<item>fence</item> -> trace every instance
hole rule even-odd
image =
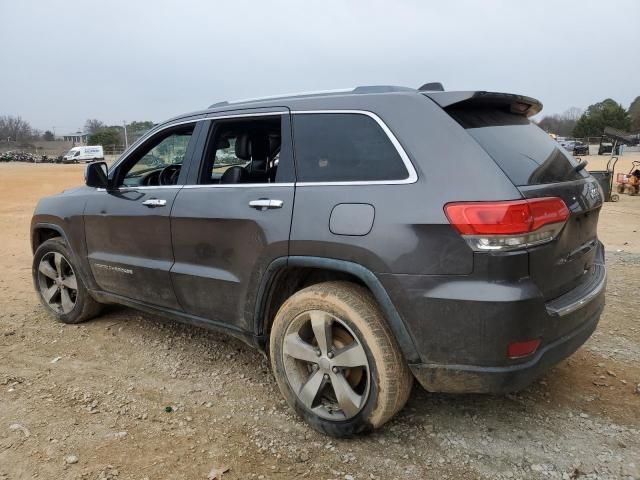
[[[107,146],[103,146],[104,154],[107,155],[119,156],[123,153],[125,149],[125,145],[105,145]]]

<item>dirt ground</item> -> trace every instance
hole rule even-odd
[[[640,303],[640,197],[621,196],[620,202],[603,205],[599,235],[606,245],[609,274],[607,305],[596,333],[583,348],[525,391],[505,396],[428,394],[416,386],[406,407],[391,423],[369,436],[337,441],[320,435],[298,420],[281,398],[264,357],[238,341],[218,334],[168,322],[125,308],[111,308],[97,320],[73,327],[54,322],[39,304],[31,284],[31,255],[28,238],[29,221],[37,199],[82,182],[82,165],[0,164],[0,240],[3,247],[0,274],[0,480],[31,478],[76,479],[205,479],[213,467],[229,467],[223,479],[349,479],[640,478]],[[597,169],[602,160],[594,157],[588,167]]]

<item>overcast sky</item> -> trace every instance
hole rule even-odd
[[[468,89],[520,93],[539,98],[545,106],[543,113],[559,113],[573,106],[583,108],[609,96],[627,107],[640,92],[640,0],[460,1],[258,1],[156,0],[62,1],[0,0],[0,114],[19,115],[41,130],[56,128],[56,134],[79,129],[87,118],[98,118],[110,124],[136,120],[158,121],[188,111],[200,109],[216,101],[281,93],[377,84],[392,84],[416,87],[428,81],[441,81],[447,90]]]

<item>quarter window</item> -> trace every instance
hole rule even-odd
[[[397,150],[387,135],[373,118],[362,114],[328,113],[312,113],[293,115],[297,176],[300,182],[384,181],[406,179],[409,174]]]

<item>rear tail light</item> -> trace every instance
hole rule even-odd
[[[473,250],[479,251],[502,250],[509,250],[527,247],[548,242],[554,239],[561,230],[569,216],[569,211],[562,199],[554,197],[545,197],[532,199],[508,201],[488,202],[462,202],[450,203],[444,206],[445,213],[451,224],[467,241]]]

